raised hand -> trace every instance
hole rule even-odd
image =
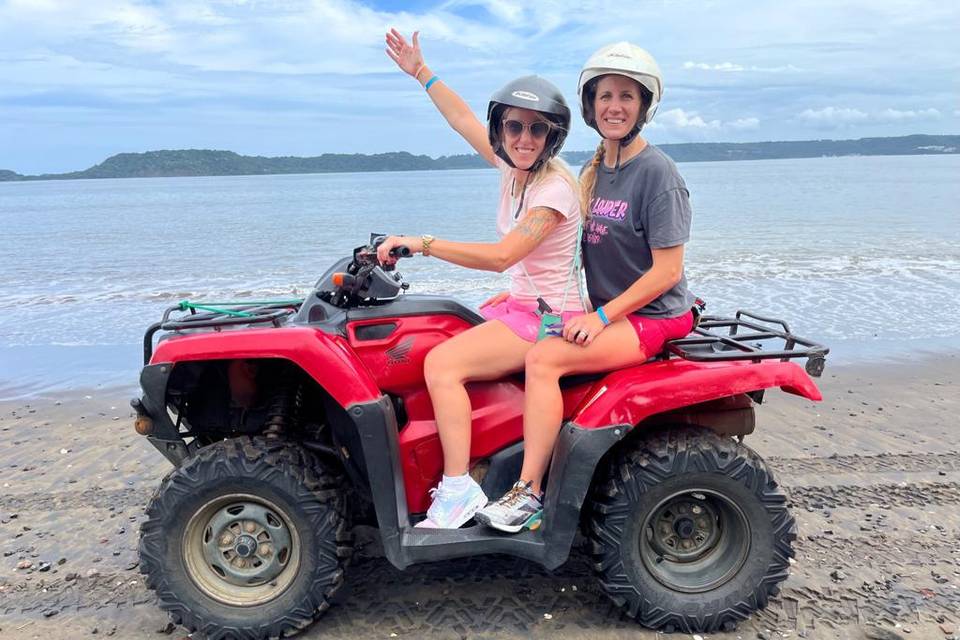
[[[413,77],[424,64],[422,55],[418,40],[419,31],[414,32],[412,38],[412,46],[396,29],[392,28],[385,36],[387,46],[385,50],[387,54],[398,66],[402,70]]]

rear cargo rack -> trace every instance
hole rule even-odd
[[[149,364],[153,351],[153,338],[158,331],[186,331],[209,328],[217,331],[229,326],[270,323],[278,327],[285,321],[288,316],[296,313],[303,301],[301,298],[290,300],[231,302],[192,303],[186,300],[166,309],[160,322],[150,325],[145,333],[143,341],[144,365]],[[176,313],[183,313],[177,317],[172,315]]]
[[[825,365],[825,356],[830,352],[827,347],[794,335],[785,321],[761,316],[745,310],[738,310],[734,318],[704,315],[697,326],[689,336],[667,342],[666,349],[669,353],[688,360],[701,362],[747,360],[758,362],[762,360],[777,359],[784,361],[797,358],[806,358],[805,369],[810,376],[820,377]]]

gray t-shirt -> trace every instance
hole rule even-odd
[[[594,196],[591,201],[591,216],[584,229],[583,256],[587,286],[590,298],[595,308],[604,305],[627,289],[652,266],[652,249],[668,248],[686,243],[690,237],[691,215],[688,190],[673,161],[655,146],[649,145],[637,155],[621,165],[618,174],[602,164],[598,167]],[[634,313],[644,316],[669,318],[682,315],[692,308],[695,297],[688,291],[685,274],[676,285]]]

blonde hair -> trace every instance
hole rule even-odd
[[[580,176],[579,185],[580,205],[582,210],[582,214],[585,220],[590,217],[590,207],[596,185],[597,173],[598,168],[604,157],[605,149],[603,140],[601,140],[594,155],[588,165],[587,164]]]

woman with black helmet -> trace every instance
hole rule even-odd
[[[500,272],[511,269],[510,293],[497,295],[480,306],[486,321],[438,345],[425,357],[424,372],[444,453],[444,472],[425,519],[417,527],[458,528],[488,502],[481,488],[468,474],[471,431],[471,405],[464,385],[469,381],[493,380],[523,369],[525,355],[538,339],[584,312],[578,285],[578,250],[583,224],[576,181],[569,169],[557,156],[570,127],[570,112],[558,88],[537,75],[518,78],[493,95],[488,107],[488,125],[479,121],[464,101],[424,64],[416,31],[410,45],[396,29],[386,34],[387,55],[421,84],[447,122],[486,160],[501,172],[497,229],[500,240],[494,243],[455,242],[426,235],[421,237],[391,236],[378,248],[380,262],[391,263],[390,250],[399,246],[465,267]]]
[[[604,371],[639,364],[660,353],[666,341],[684,336],[692,329],[694,297],[687,288],[683,267],[684,245],[689,239],[691,216],[688,191],[672,160],[638,135],[644,124],[651,120],[662,96],[662,73],[652,56],[640,47],[622,41],[602,48],[591,57],[581,71],[578,87],[583,119],[603,137],[592,161],[580,173],[581,206],[589,215],[582,246],[587,288],[595,311],[565,322],[562,339],[541,341],[528,352],[525,363],[524,460],[519,480],[503,498],[479,512],[476,519],[503,531],[514,532],[538,526],[541,510],[541,486],[561,424],[563,404],[558,380],[566,374]]]

